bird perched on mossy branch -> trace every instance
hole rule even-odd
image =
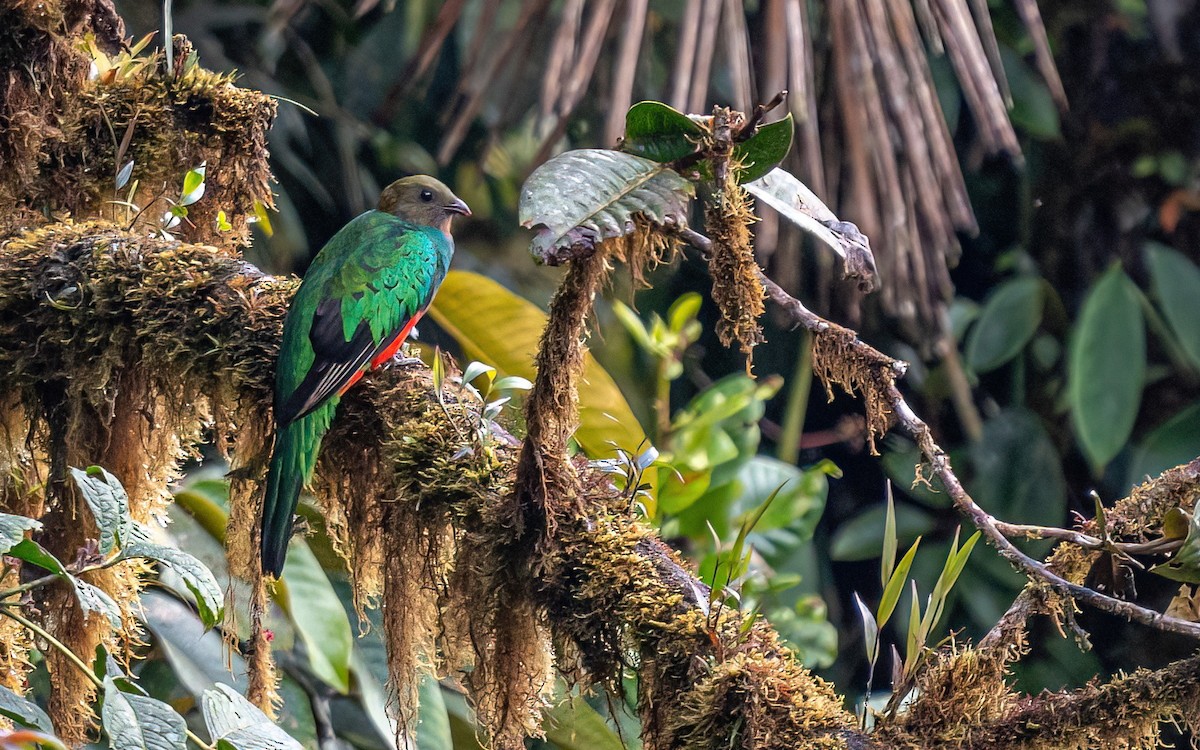
[[[289,308],[276,372],[275,393],[276,434],[261,518],[261,555],[264,574],[277,577],[282,573],[299,493],[312,477],[321,442],[330,425],[341,396],[369,370],[392,358],[431,302],[447,272],[453,251],[450,222],[455,215],[470,216],[470,208],[439,180],[421,175],[400,179],[384,189],[377,207],[355,218],[331,238],[311,264]]]

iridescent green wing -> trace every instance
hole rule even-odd
[[[285,352],[292,338],[305,337],[294,346],[302,354],[289,373],[280,372],[277,414],[278,425],[284,426],[319,407],[346,387],[374,358],[406,334],[411,322],[425,310],[445,275],[453,248],[450,239],[437,229],[412,225],[386,213],[371,211],[360,216],[335,235],[316,258],[294,303],[312,312],[285,331]]]

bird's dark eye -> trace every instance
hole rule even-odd
[[[433,192],[427,189],[423,189],[419,194],[420,200],[427,203],[432,202],[434,197]]]

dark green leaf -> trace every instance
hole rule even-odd
[[[205,722],[210,736],[219,747],[235,750],[301,750],[302,745],[276,725],[259,709],[248,701],[234,689],[224,684],[217,684],[214,690],[205,691],[201,703]]]
[[[975,472],[974,491],[978,502],[991,512],[1006,518],[1020,518],[1022,522],[1051,525],[1060,524],[1065,513],[1066,485],[1057,451],[1037,416],[1023,409],[1008,409],[985,421],[982,439],[973,445],[970,454]]]
[[[616,731],[597,710],[581,697],[573,697],[559,703],[547,713],[545,726],[547,739],[562,750],[624,750],[624,745]]]
[[[416,734],[416,750],[454,750],[453,739],[448,715],[441,687],[437,680],[429,675],[422,675],[420,679],[418,702],[418,724]]]
[[[127,540],[128,531],[131,521],[127,494],[117,478],[102,468],[91,465],[86,471],[73,467],[69,470],[93,514],[100,534],[100,553],[106,555]]]
[[[110,676],[104,680],[104,701],[101,715],[103,726],[109,737],[112,750],[181,750],[186,747],[186,725],[184,719],[166,703],[149,697],[122,692]]]
[[[224,594],[219,584],[207,567],[192,555],[175,548],[144,541],[137,541],[126,546],[122,551],[122,556],[128,558],[145,558],[153,560],[177,575],[195,598],[200,616],[206,627],[212,627],[220,621],[223,615],[224,601]]]
[[[22,516],[4,513],[0,513],[0,554],[8,554],[11,549],[25,539],[24,535],[27,530],[41,528],[41,523],[37,520]]]
[[[287,601],[281,603],[303,641],[314,673],[343,695],[349,692],[349,666],[353,637],[351,626],[336,593],[316,558],[303,540],[294,540],[289,548],[288,563],[283,579],[287,585]]]
[[[1097,282],[1089,293],[1079,317],[1069,356],[1068,395],[1073,425],[1082,448],[1097,474],[1116,455],[1129,438],[1139,409],[1146,366],[1145,333],[1138,289],[1118,265],[1114,264]]]
[[[173,596],[151,590],[143,593],[141,600],[145,623],[155,637],[155,645],[162,650],[181,685],[197,700],[217,682],[223,682],[245,690],[246,667],[243,657],[237,653],[229,654],[221,636],[217,631],[207,629],[191,609]]]
[[[1041,322],[1044,301],[1043,281],[1036,277],[1025,277],[1010,280],[998,286],[988,298],[976,322],[968,334],[965,352],[966,363],[977,373],[986,373],[1008,362],[1020,352],[1033,336]]]
[[[1153,478],[1165,470],[1192,460],[1200,455],[1200,401],[1188,407],[1160,425],[1144,438],[1134,451],[1128,474],[1127,486],[1132,486],[1143,481],[1148,476]]]
[[[1200,269],[1180,252],[1159,243],[1149,242],[1146,246],[1147,259],[1154,291],[1162,311],[1187,358],[1195,367],[1200,368],[1200,315],[1196,315],[1197,303],[1200,299]]]
[[[6,554],[44,569],[48,572],[64,577],[70,576],[61,562],[39,544],[29,539],[24,539],[9,549]]]
[[[742,168],[738,175],[738,183],[752,182],[764,176],[779,164],[787,155],[792,143],[794,132],[794,121],[790,112],[784,119],[760,126],[756,134],[745,141],[736,145],[733,151],[734,161],[741,164]]]
[[[761,455],[752,457],[736,475],[743,491],[737,501],[736,510],[746,514],[754,511],[778,488],[778,494],[756,523],[754,530],[760,532],[786,528],[796,534],[799,542],[810,539],[824,508],[827,491],[825,475],[822,471],[804,472],[794,466],[770,457]]]
[[[47,714],[35,703],[5,687],[0,684],[0,715],[5,717],[19,725],[37,729],[49,733],[53,733],[53,726]]]
[[[1009,83],[1013,102],[1009,115],[1014,125],[1035,138],[1044,139],[1058,138],[1060,134],[1059,113],[1046,85],[1039,77],[1034,74],[1020,56],[1007,46],[1002,46],[1001,55],[1005,74]]]
[[[543,164],[526,180],[521,193],[519,215],[521,226],[538,229],[531,248],[535,255],[546,262],[555,263],[561,260],[560,251],[587,250],[605,240],[629,235],[635,216],[660,226],[669,223],[681,227],[687,224],[687,207],[694,190],[692,184],[664,165],[621,152],[597,149],[567,151]]]
[[[627,112],[624,138],[621,147],[624,151],[657,162],[671,162],[697,151],[697,142],[705,133],[704,128],[684,114],[665,104],[654,101],[644,101],[633,105]]]

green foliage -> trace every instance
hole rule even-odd
[[[451,270],[427,314],[461,346],[465,357],[495,367],[500,379],[513,376],[529,380],[534,378],[533,358],[546,320],[546,314],[535,305],[509,291],[495,281],[475,273]],[[577,441],[591,457],[611,455],[613,444],[631,450],[644,441],[644,431],[615,382],[591,354],[586,354],[583,377],[588,386],[580,391],[580,426],[575,435]]]
[[[977,373],[986,373],[1011,361],[1030,341],[1041,322],[1044,299],[1042,279],[1034,277],[1020,277],[1001,284],[989,295],[967,339],[965,354],[966,363]]]
[[[1200,269],[1179,252],[1161,244],[1149,242],[1145,249],[1154,295],[1165,318],[1192,368],[1200,372],[1200,317],[1196,313],[1196,304],[1200,297]]]
[[[657,162],[672,162],[694,153],[698,150],[700,141],[707,132],[696,121],[668,105],[654,101],[644,101],[633,105],[626,113],[625,132],[621,147],[626,152]]]
[[[350,691],[350,661],[353,637],[351,624],[327,575],[308,546],[302,540],[293,539],[289,546],[288,565],[283,575],[284,589],[275,599],[295,628],[297,634],[303,642],[309,658],[309,664],[316,676],[339,693],[345,694]]]
[[[112,750],[178,750],[186,747],[186,725],[184,719],[166,703],[140,694],[123,692],[112,677],[104,677],[103,707],[101,715],[103,727],[108,735]]]
[[[746,140],[734,146],[733,161],[741,166],[738,176],[738,183],[748,183],[760,179],[773,170],[787,155],[791,148],[795,127],[792,115],[788,113],[782,120],[760,126],[755,134]]]
[[[4,686],[0,686],[0,715],[12,721],[15,725],[27,727],[49,733],[53,730],[49,717],[36,703],[21,696]]]
[[[589,246],[630,233],[635,216],[662,225],[669,222],[677,226],[687,225],[687,207],[694,189],[691,184],[665,165],[625,153],[598,149],[582,149],[561,154],[538,167],[525,182],[519,206],[519,220],[522,226],[538,230],[532,242],[532,250],[539,259],[554,261],[557,251],[581,246]]]
[[[1139,290],[1119,266],[1114,264],[1095,284],[1084,303],[1069,354],[1068,392],[1072,421],[1081,447],[1097,474],[1118,453],[1130,436],[1138,413],[1146,368],[1145,334]]]

